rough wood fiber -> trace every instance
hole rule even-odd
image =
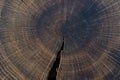
[[[0,0],[0,80],[48,80],[48,75],[57,56],[57,55],[64,41],[64,47],[60,54],[61,55],[60,60],[59,68],[57,69],[57,73],[56,80],[120,80],[120,0]]]

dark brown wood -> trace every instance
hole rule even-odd
[[[61,53],[59,60],[60,60],[58,68],[55,74],[56,80],[119,80],[120,68],[120,0],[0,0],[0,80],[48,80],[50,73],[56,69],[52,68],[57,64],[56,61],[58,53],[60,50],[63,43],[63,36],[64,38],[64,47]]]

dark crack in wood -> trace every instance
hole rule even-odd
[[[62,50],[63,52],[64,44],[64,40],[63,38],[63,42],[61,47],[57,54],[57,56],[55,62],[54,62],[52,67],[48,75],[48,80],[56,80],[57,72],[57,70],[59,67],[61,55]]]

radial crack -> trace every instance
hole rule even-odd
[[[59,67],[61,55],[61,51],[63,51],[64,45],[64,40],[63,38],[63,42],[61,47],[57,54],[57,56],[55,62],[54,62],[52,67],[48,75],[48,80],[56,80],[57,72],[57,70]]]

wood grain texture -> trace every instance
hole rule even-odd
[[[120,0],[0,0],[0,80],[47,80],[50,71],[59,51],[64,41],[64,48],[62,52],[61,50],[61,55],[59,67],[57,70],[56,80],[120,80]]]

